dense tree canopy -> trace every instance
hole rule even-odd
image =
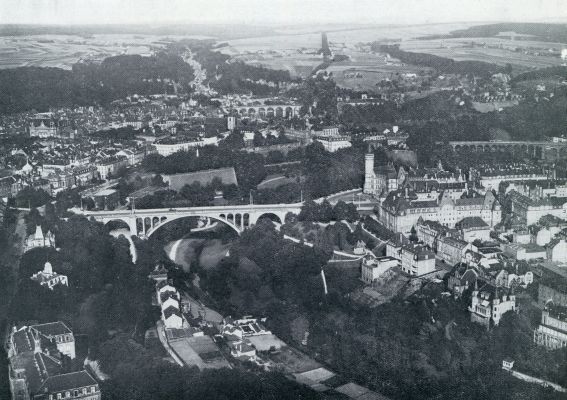
[[[84,105],[103,104],[134,94],[144,95],[160,93],[171,89],[171,81],[190,89],[188,84],[193,78],[193,69],[178,56],[159,52],[156,56],[144,57],[137,55],[123,55],[106,58],[102,63],[86,63],[74,64],[71,71],[55,68],[21,67],[13,69],[0,69],[0,92],[4,94],[0,99],[0,113],[14,113],[33,109],[46,112],[51,107],[64,107]]]

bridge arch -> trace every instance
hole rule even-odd
[[[167,219],[165,222],[153,227],[146,231],[146,235],[149,237],[162,227],[173,221],[179,220],[185,218],[194,218],[194,215],[186,216],[188,215],[181,215],[174,218]],[[241,234],[241,229],[232,222],[227,219],[223,218],[219,215],[220,216],[215,216],[203,215],[206,217],[225,224],[231,228],[239,235]]]
[[[121,218],[117,218],[113,219],[109,219],[103,222],[106,227],[110,230],[113,230],[125,228],[128,229],[132,232],[132,230],[128,220]]]
[[[262,118],[264,118],[266,115],[266,109],[264,107],[260,107],[258,110],[258,115]]]
[[[291,107],[286,107],[285,112],[285,116],[286,118],[290,118],[293,117],[294,113],[293,108]]]
[[[260,219],[269,219],[280,224],[283,224],[285,219],[285,215],[280,215],[280,213],[272,212],[264,212],[266,213],[259,214],[254,222],[255,225]]]
[[[275,112],[275,116],[279,118],[282,118],[284,115],[284,111],[282,107],[276,107]]]

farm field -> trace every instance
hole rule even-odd
[[[178,39],[182,37],[170,37],[164,38],[160,36],[152,35],[101,34],[86,37],[67,35],[48,35],[8,36],[0,37],[0,68],[12,68],[24,66],[55,67],[70,69],[73,64],[82,59],[92,59],[99,60],[106,57],[123,54],[137,54],[146,55],[151,54],[153,50],[163,46],[165,41]]]
[[[221,48],[219,51],[250,64],[289,71],[294,76],[307,77],[313,69],[324,60],[317,53],[321,45],[321,28],[315,31],[299,30],[279,30],[280,35],[232,40],[228,40],[228,46]],[[439,24],[438,25],[388,26],[367,27],[355,29],[342,29],[330,27],[327,32],[331,48],[338,54],[345,54],[351,56],[351,61],[337,64],[341,69],[359,67],[374,67],[384,64],[382,56],[358,51],[355,44],[377,40],[392,41],[397,41],[428,34],[440,34],[471,25],[463,24]],[[386,70],[400,71],[400,66],[392,66]]]
[[[534,68],[542,68],[552,66],[561,65],[562,61],[559,55],[541,55],[525,54],[520,51],[513,51],[514,47],[530,48],[534,51],[539,51],[543,54],[549,53],[549,49],[558,49],[567,48],[567,44],[533,41],[514,41],[504,38],[487,38],[447,39],[423,40],[412,40],[402,41],[401,46],[402,50],[427,53],[449,58],[459,61],[469,60],[490,62],[499,65],[505,65],[509,63],[517,68],[516,72],[520,72]],[[475,45],[471,46],[474,41]]]

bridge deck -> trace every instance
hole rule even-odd
[[[190,207],[169,208],[149,209],[121,210],[107,211],[83,211],[79,213],[86,216],[102,217],[107,216],[120,216],[143,215],[165,214],[174,213],[224,213],[247,212],[254,212],[263,211],[267,212],[301,208],[303,203],[295,203],[293,204],[282,204],[240,205],[218,206]]]
[[[451,145],[529,145],[543,146],[547,145],[562,146],[567,146],[567,142],[563,143],[558,142],[538,141],[449,141],[448,143]]]

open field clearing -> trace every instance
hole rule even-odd
[[[315,31],[287,29],[278,31],[282,35],[231,40],[227,42],[228,46],[218,49],[223,53],[253,65],[259,65],[275,69],[287,70],[294,76],[306,77],[318,65],[324,60],[317,53],[321,46],[321,28]],[[384,63],[383,56],[361,52],[354,46],[359,43],[370,42],[378,40],[391,41],[404,40],[428,34],[439,34],[469,26],[465,24],[440,24],[432,25],[367,27],[355,29],[341,29],[331,27],[327,32],[330,45],[335,53],[349,55],[352,60],[336,64],[343,68],[364,67],[376,67]],[[401,67],[393,65],[386,69],[399,71]],[[414,71],[413,67],[408,68]]]
[[[449,58],[459,61],[469,60],[476,61],[483,61],[500,65],[510,64],[523,70],[561,65],[562,61],[559,55],[550,54],[549,49],[558,49],[567,48],[567,44],[533,41],[512,41],[508,39],[496,38],[468,38],[465,39],[408,40],[401,43],[401,49],[406,51],[427,53]],[[514,51],[516,47],[523,49],[530,48],[530,54],[526,54],[522,51]],[[532,54],[539,51],[541,55]],[[474,41],[475,46],[471,46]]]
[[[165,41],[180,39],[182,37],[164,37],[153,35],[128,35],[110,34],[104,35],[100,34],[87,37],[64,35],[50,35],[10,36],[0,37],[0,68],[13,68],[23,66],[56,67],[70,69],[72,65],[81,59],[94,59],[99,60],[106,57],[123,54],[139,54],[146,55],[151,54],[152,50],[163,46]]]

